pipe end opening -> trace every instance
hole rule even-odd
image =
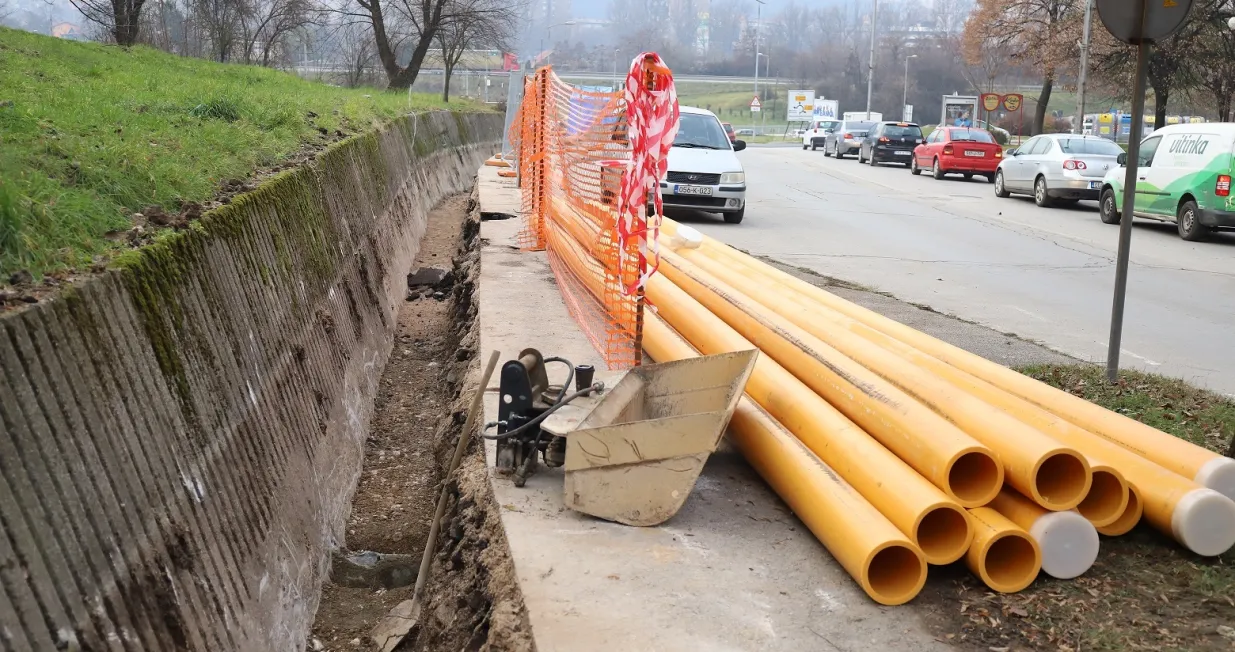
[[[1105,470],[1094,470],[1092,474],[1092,482],[1088,493],[1077,507],[1077,511],[1096,526],[1108,525],[1119,519],[1124,512],[1128,501],[1128,492],[1127,485],[1115,474]]]
[[[1120,536],[1132,530],[1141,519],[1143,512],[1143,505],[1135,488],[1130,485],[1128,493],[1128,502],[1123,512],[1116,521],[1108,525],[1097,528],[1099,533],[1108,536]]]
[[[912,549],[906,546],[894,544],[879,551],[872,557],[867,570],[867,577],[873,598],[881,604],[892,606],[903,604],[914,598],[924,585],[926,577],[926,566],[924,560]]]
[[[996,459],[984,451],[971,451],[962,455],[954,461],[948,473],[948,483],[951,495],[965,507],[977,507],[989,503],[999,491],[1004,481],[1002,468]]]
[[[1235,460],[1222,457],[1217,457],[1204,464],[1194,479],[1199,484],[1214,490],[1235,501]]]
[[[1202,556],[1214,556],[1221,555],[1235,545],[1235,502],[1212,489],[1202,488],[1190,491],[1181,498],[1172,516],[1172,529],[1177,540],[1191,551]]]
[[[986,551],[983,562],[989,587],[997,591],[1007,593],[1015,593],[1029,586],[1036,577],[1041,567],[1040,554],[1033,541],[1018,532],[1002,537],[993,542]]]
[[[1043,502],[1042,506],[1050,510],[1059,511],[1076,507],[1085,497],[1091,483],[1091,475],[1087,463],[1077,454],[1070,452],[1057,452],[1050,455],[1039,465],[1034,477],[1036,492]]]
[[[1039,518],[1030,530],[1030,536],[1038,542],[1041,555],[1041,570],[1051,576],[1060,579],[1072,579],[1088,571],[1096,560],[1099,552],[1100,542],[1098,534],[1093,524],[1080,514],[1070,511],[1048,513]]]
[[[921,520],[916,528],[915,541],[930,564],[941,565],[952,563],[964,556],[972,541],[973,535],[972,528],[966,515],[955,507],[949,505],[938,507],[927,513]]]

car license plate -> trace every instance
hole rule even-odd
[[[897,151],[896,150],[895,155],[902,156],[907,156],[911,154],[911,152],[907,151]]]
[[[713,196],[713,188],[704,186],[681,185],[677,185],[674,190],[675,194],[684,195],[709,196]]]
[[[1088,188],[1092,190],[1099,189],[1101,186],[1101,182],[1097,181],[1090,181],[1088,184]]]
[[[969,150],[965,150],[964,154],[968,157],[984,157],[985,153],[982,151]]]

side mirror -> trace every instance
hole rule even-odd
[[[1015,157],[1020,155],[1019,149],[1014,149],[1007,152],[1007,156]]]
[[[747,148],[747,143],[743,140],[736,140],[733,144],[733,151],[738,152],[742,151]]]
[[[1126,152],[1117,155],[1117,164],[1122,167],[1126,166],[1127,162],[1128,156]]]

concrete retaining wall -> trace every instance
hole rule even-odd
[[[116,270],[26,311],[0,318],[0,538],[0,649],[265,650],[301,649],[313,617],[330,547],[341,543],[380,372],[390,351],[395,319],[430,208],[448,194],[464,190],[501,139],[501,116],[430,113],[333,146],[308,166],[284,173],[160,244],[122,256]]]

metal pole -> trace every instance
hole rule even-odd
[[[760,40],[761,18],[761,8],[764,3],[763,0],[756,0],[757,4],[757,18],[755,30],[754,63],[754,91],[755,97],[759,97],[759,87],[758,83],[759,79],[759,50]]]
[[[1090,0],[1086,3],[1081,50],[1080,67],[1078,76],[1077,95],[1078,99],[1076,116],[1074,124],[1074,133],[1083,135],[1083,126],[1085,111],[1086,86],[1088,69],[1088,56],[1091,39],[1091,32],[1092,12],[1095,0]]]
[[[879,0],[874,0],[874,6],[871,21],[871,38],[868,69],[868,77],[866,107],[866,119],[870,120],[873,86],[873,76],[875,64],[876,40],[876,29]]]
[[[909,62],[911,58],[916,58],[917,55],[907,55],[905,61],[905,65],[904,86],[902,106],[902,120],[909,120],[906,116],[908,78]]]
[[[613,88],[614,92],[618,92],[618,79],[617,75],[620,52],[620,48],[615,48],[614,54],[613,75]]]
[[[1140,147],[1143,128],[1147,66],[1148,42],[1142,41],[1137,47],[1137,67],[1134,81],[1133,102],[1124,185],[1123,206],[1119,234],[1115,284],[1107,365],[1107,378],[1112,383],[1117,381],[1121,346],[1130,245],[1139,163]]]

